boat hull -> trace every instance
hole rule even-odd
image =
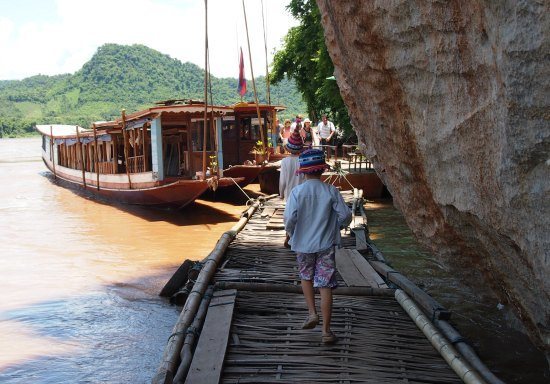
[[[99,188],[97,181],[97,174],[90,172],[85,172],[84,177],[85,183],[83,182],[82,171],[56,165],[55,171],[51,162],[43,156],[43,161],[48,169],[67,186],[84,188],[93,194],[109,200],[129,204],[162,207],[182,208],[195,200],[208,189],[208,181],[187,179],[169,179],[164,182],[154,181],[150,172],[139,174],[131,174],[129,183],[127,174],[100,175]]]
[[[228,168],[223,171],[223,177],[230,177],[235,179],[240,187],[244,187],[253,182],[258,176],[264,167],[265,166],[259,165],[235,165]],[[229,186],[234,185],[232,182]],[[241,179],[239,181],[237,179]]]

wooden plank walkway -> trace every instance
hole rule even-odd
[[[458,383],[462,382],[392,296],[352,296],[334,295],[332,327],[339,339],[335,346],[322,345],[320,326],[313,330],[301,330],[301,324],[307,313],[302,293],[258,292],[239,290],[236,295],[233,309],[222,313],[213,298],[210,305],[215,321],[206,321],[195,352],[186,382],[193,383],[398,383]],[[285,205],[278,199],[267,201],[262,210],[257,210],[226,251],[225,257],[212,282],[270,283],[285,286],[299,286],[299,277],[294,253],[283,247],[285,234],[279,220]],[[337,280],[340,286],[387,288],[386,283],[372,268],[363,255],[356,250],[356,239],[348,233],[343,238],[344,250],[339,251]],[[220,339],[216,348],[227,345],[222,367],[219,352],[214,353],[211,344],[212,339]],[[211,367],[215,374],[205,374],[204,367]],[[351,195],[343,193],[347,200]]]

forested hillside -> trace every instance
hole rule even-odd
[[[181,62],[157,51],[141,45],[125,46],[113,44],[106,44],[98,49],[97,53],[77,73],[52,76],[37,75],[20,81],[0,81],[0,137],[12,137],[32,133],[34,124],[78,124],[88,128],[93,121],[110,120],[120,115],[122,109],[132,112],[150,106],[156,101],[170,99],[204,98],[204,71],[194,64]],[[284,80],[278,84],[270,87],[272,104],[282,104],[288,107],[282,117],[303,113],[307,109],[293,81]],[[216,78],[212,77],[212,91],[215,104],[229,105],[240,100],[237,90],[237,78]],[[261,102],[266,102],[266,90],[265,77],[257,77],[256,82],[258,96]],[[253,100],[252,84],[249,78],[245,101]]]

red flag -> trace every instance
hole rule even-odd
[[[246,81],[244,73],[244,64],[242,48],[240,48],[240,55],[239,72],[238,93],[239,93],[241,97],[245,95],[247,88]]]

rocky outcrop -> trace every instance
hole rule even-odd
[[[322,16],[326,43],[335,66],[335,76],[365,154],[371,159],[417,237],[438,256],[468,264],[483,271],[501,298],[512,304],[536,341],[547,348],[550,344],[550,168],[549,85],[550,79],[548,2],[504,0],[393,1],[317,0]]]

